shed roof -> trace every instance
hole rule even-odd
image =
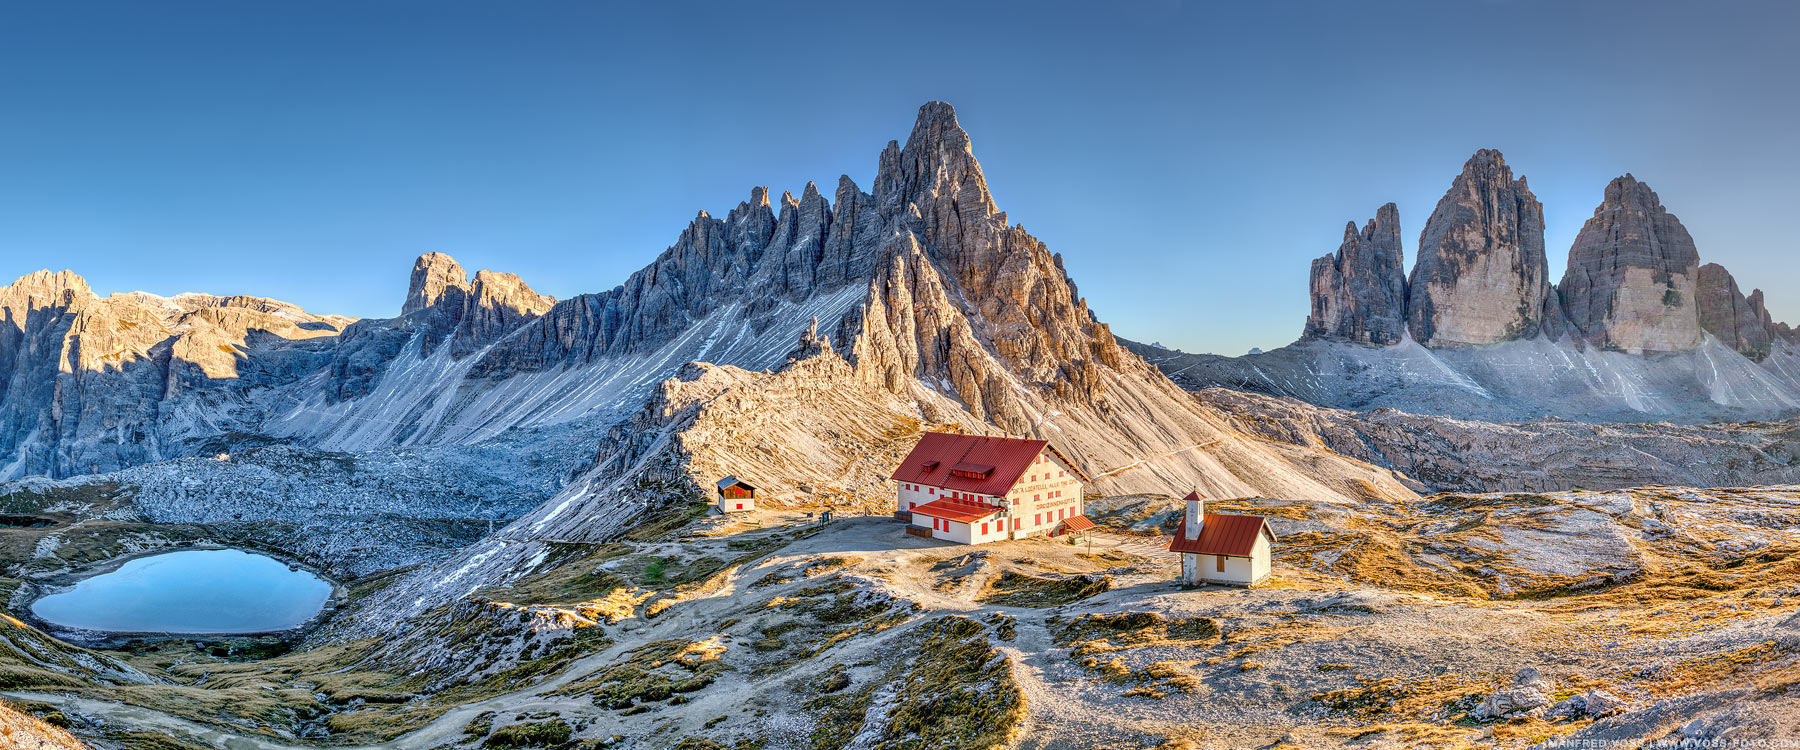
[[[999,496],[1009,491],[1047,445],[1047,441],[999,437],[926,432],[890,478],[896,481],[910,482],[984,495]]]
[[[733,476],[728,476],[718,481],[717,488],[722,490],[735,485],[741,486],[748,490],[755,491],[755,487]]]
[[[1276,541],[1265,517],[1244,515],[1208,514],[1204,516],[1201,532],[1197,539],[1186,539],[1185,517],[1167,547],[1177,553],[1208,554],[1241,557],[1249,557],[1259,535],[1266,534],[1271,542]]]
[[[965,523],[980,520],[998,513],[1001,508],[984,503],[946,499],[942,499],[915,507],[910,511],[915,515],[925,515]]]
[[[1069,518],[1064,521],[1064,526],[1070,531],[1084,531],[1095,527],[1097,525],[1093,521],[1083,514]]]

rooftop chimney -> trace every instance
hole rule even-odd
[[[1186,539],[1192,540],[1198,539],[1201,533],[1204,521],[1204,497],[1195,490],[1185,497],[1186,508],[1184,519],[1184,535]]]

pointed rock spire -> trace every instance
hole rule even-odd
[[[855,278],[865,278],[873,272],[875,261],[875,250],[883,226],[872,196],[862,192],[850,177],[842,175],[835,194],[831,225],[826,234],[826,244],[817,276],[817,284],[821,287],[832,287]]]
[[[1515,180],[1499,150],[1482,149],[1469,159],[1426,223],[1419,242],[1418,259],[1408,284],[1408,324],[1414,339],[1431,347],[1479,345],[1556,333],[1561,326],[1560,309],[1547,276],[1542,207],[1522,177]]]
[[[1336,338],[1377,345],[1397,344],[1403,337],[1405,326],[1406,283],[1397,207],[1391,202],[1380,208],[1359,233],[1353,221],[1347,224],[1343,240],[1335,254],[1314,260],[1311,273],[1312,310],[1307,320],[1304,338]]]
[[[751,263],[755,263],[766,248],[774,231],[775,218],[771,208],[766,187],[752,188],[750,199],[729,212],[726,219],[730,234],[730,244],[746,257]]]
[[[933,101],[922,106],[905,147],[899,150],[892,141],[881,156],[876,182],[876,202],[885,216],[898,215],[909,203],[917,206],[924,221],[927,238],[935,243],[961,231],[966,221],[998,213],[980,166],[974,157],[970,139],[958,122],[954,108],[947,103]]]
[[[1634,353],[1684,351],[1701,345],[1703,338],[1696,297],[1700,263],[1694,241],[1678,219],[1663,207],[1655,192],[1629,174],[1613,179],[1605,189],[1603,199],[1576,238],[1570,250],[1568,268],[1557,290],[1572,328],[1595,346]]]

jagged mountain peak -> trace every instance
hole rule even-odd
[[[1498,148],[1480,148],[1465,163],[1463,172],[1477,174],[1485,172],[1497,172],[1504,169],[1507,178],[1511,180],[1511,172],[1503,154]]]
[[[1097,472],[1126,467],[1108,486],[1145,489],[1203,486],[1227,495],[1282,494],[1350,502],[1363,490],[1339,476],[1358,475],[1385,494],[1409,494],[1396,480],[1362,466],[1327,470],[1240,436],[1121,345],[1081,298],[1060,257],[996,209],[967,137],[948,105],[926,105],[904,147],[893,143],[879,156],[876,198],[842,175],[831,201],[813,184],[783,200],[776,218],[761,187],[722,220],[699,212],[669,247],[614,289],[552,303],[509,274],[479,273],[472,279],[449,255],[429,254],[416,261],[405,316],[359,322],[325,341],[218,352],[219,374],[193,381],[187,391],[258,395],[240,400],[230,428],[331,450],[384,450],[398,445],[503,444],[532,429],[582,436],[625,416],[684,363],[698,360],[747,372],[780,369],[789,354],[834,361],[819,391],[856,392],[894,406],[893,412],[1023,435],[1058,436],[1074,460]],[[170,428],[156,421],[200,401],[143,401],[145,441],[166,439],[171,453],[210,424]],[[85,452],[113,466],[140,461],[149,452],[103,449]],[[257,378],[236,387],[225,365]],[[57,473],[92,470],[63,460]],[[104,423],[96,418],[81,428],[99,436]],[[52,402],[33,394],[33,407]]]
[[[1774,322],[1765,305],[1762,289],[1755,289],[1748,295],[1742,293],[1733,275],[1719,263],[1706,263],[1698,268],[1695,298],[1700,327],[1743,355],[1759,362],[1764,361],[1773,351],[1778,340],[1794,344],[1792,329],[1785,324]]]
[[[936,242],[959,229],[964,220],[997,212],[984,175],[974,156],[971,139],[958,122],[954,108],[947,103],[934,101],[921,106],[915,123],[903,149],[893,142],[882,152],[875,183],[875,200],[889,216],[902,212],[907,204],[916,205],[925,221],[928,238]]]
[[[1555,336],[1561,330],[1561,312],[1548,279],[1542,206],[1522,177],[1515,180],[1499,150],[1481,148],[1467,161],[1435,208],[1420,235],[1417,260],[1408,283],[1407,317],[1412,338],[1432,348],[1483,345],[1547,334]]]
[[[1397,205],[1391,202],[1381,206],[1359,232],[1354,221],[1347,223],[1343,239],[1336,253],[1320,257],[1313,262],[1310,278],[1311,308],[1302,338],[1343,339],[1371,345],[1395,344],[1403,338],[1405,325],[1406,284]]]
[[[403,317],[415,318],[424,331],[423,348],[428,354],[446,339],[457,339],[451,353],[458,358],[483,348],[525,322],[549,310],[555,301],[553,297],[536,293],[516,274],[481,269],[471,278],[460,264],[446,253],[432,252],[419,256],[413,265],[407,297],[402,309]]]
[[[1660,199],[1647,183],[1641,182],[1629,172],[1610,181],[1605,189],[1602,203],[1596,209],[1596,213],[1611,208],[1623,208],[1628,207],[1649,213],[1666,212],[1666,208],[1661,204]]]
[[[71,270],[53,271],[45,268],[20,277],[6,287],[0,289],[0,294],[19,295],[51,295],[73,297],[95,297],[85,278]]]
[[[1704,341],[1699,314],[1696,310],[1699,256],[1693,239],[1680,221],[1666,210],[1650,187],[1629,174],[1610,180],[1601,200],[1571,246],[1567,270],[1557,290],[1572,329],[1592,345],[1634,353],[1684,351],[1700,347]]]
[[[402,307],[402,315],[407,315],[437,305],[447,297],[459,297],[466,294],[469,280],[466,272],[451,256],[440,252],[429,252],[418,256],[413,266],[408,291]]]

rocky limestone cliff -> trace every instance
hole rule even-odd
[[[1570,250],[1568,267],[1558,290],[1573,331],[1593,345],[1633,353],[1683,351],[1698,347],[1703,342],[1697,303],[1699,255],[1691,236],[1675,216],[1668,212],[1650,187],[1628,174],[1609,182],[1600,205],[1578,234]]]
[[[1353,222],[1346,225],[1343,241],[1335,254],[1313,260],[1310,278],[1311,309],[1302,338],[1334,338],[1376,345],[1387,345],[1399,342],[1405,334],[1406,282],[1397,207],[1389,202],[1358,232]]]
[[[183,454],[189,441],[241,429],[261,415],[252,393],[258,386],[287,382],[316,369],[330,353],[320,344],[351,323],[347,317],[310,315],[290,304],[256,297],[185,294],[167,298],[139,292],[97,297],[75,273],[39,271],[0,289],[0,308],[8,322],[0,330],[0,478],[37,474],[64,476],[106,471]]]
[[[852,357],[866,376],[893,388],[909,377],[948,383],[973,414],[1016,433],[1029,430],[1028,408],[1018,402],[1015,381],[1038,393],[1084,400],[1098,395],[1100,367],[1142,375],[1149,369],[1117,345],[1105,325],[1097,321],[1067,275],[1061,259],[996,208],[968,138],[948,104],[934,103],[924,106],[904,149],[891,141],[880,157],[874,201],[890,224],[879,246],[883,262],[870,287],[870,301],[858,320],[847,320],[838,338],[849,341]]]
[[[1522,177],[1516,180],[1499,151],[1482,149],[1469,160],[1439,203],[1422,231],[1416,263],[1409,280],[1408,323],[1413,339],[1429,347],[1473,346],[1561,333],[1561,313],[1547,275],[1542,207]]]
[[[1720,264],[1708,263],[1698,269],[1696,294],[1699,325],[1726,345],[1760,363],[1769,356],[1777,342],[1797,344],[1792,330],[1787,324],[1774,322],[1764,304],[1762,290],[1756,288],[1748,297],[1742,293],[1734,277]]]
[[[420,256],[415,262],[407,295],[402,307],[402,316],[415,320],[424,331],[423,350],[427,355],[445,340],[454,340],[452,355],[459,358],[482,348],[550,309],[555,299],[532,291],[517,275],[483,269],[471,280],[461,266],[447,254],[433,252]]]

